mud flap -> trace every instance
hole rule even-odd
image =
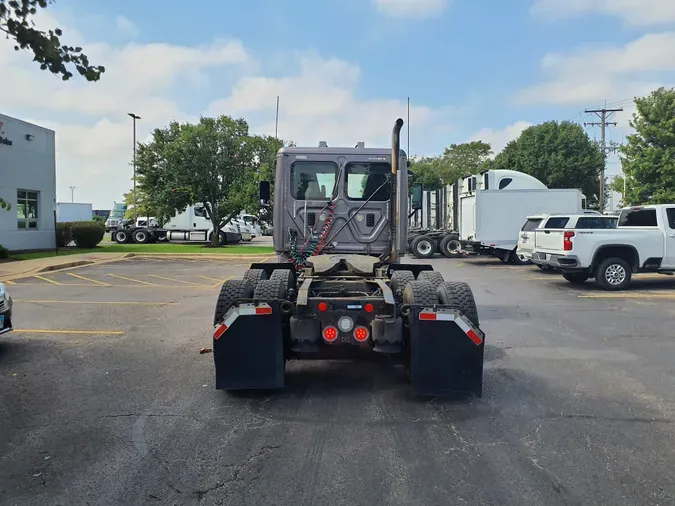
[[[214,326],[213,348],[216,376],[216,389],[235,390],[258,389],[276,389],[284,387],[284,370],[285,366],[282,321],[282,315],[279,301],[270,300],[253,303],[235,303],[225,315],[222,323]]]
[[[410,376],[413,394],[424,396],[438,396],[456,393],[472,393],[478,397],[482,397],[482,386],[484,351],[484,334],[471,324],[470,320],[459,311],[446,306],[435,306],[434,308],[410,307]]]

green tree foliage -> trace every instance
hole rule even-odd
[[[580,188],[586,197],[589,207],[598,208],[599,186],[599,176],[604,163],[604,157],[597,145],[591,140],[580,125],[567,121],[549,121],[525,129],[518,139],[511,141],[496,157],[492,168],[514,170],[526,173],[540,180],[550,188]]]
[[[620,147],[622,158],[622,169],[627,182],[626,202],[632,205],[668,203],[675,202],[675,89],[667,89],[662,87],[652,92],[649,96],[635,99],[636,110],[629,124],[636,132],[626,137],[626,144]]]
[[[219,230],[233,217],[243,210],[259,215],[258,183],[262,180],[274,181],[274,163],[276,152],[284,143],[274,138],[250,135],[246,121],[225,116],[215,118],[201,118],[198,124],[172,122],[167,128],[154,130],[153,140],[146,144],[139,144],[137,152],[137,191],[144,196],[143,205],[148,212],[162,220],[169,219],[176,211],[183,212],[190,204],[203,203],[215,231]],[[212,245],[217,245],[218,235],[213,234]]]
[[[444,185],[439,175],[439,163],[440,157],[420,157],[420,158],[412,158],[410,170],[414,173],[414,177],[409,182],[409,191],[412,191],[412,185],[418,183],[422,183],[424,191],[431,191],[439,189]]]
[[[33,19],[39,9],[45,9],[54,0],[0,0],[0,32],[4,33],[6,38],[14,41],[15,50],[28,50],[34,55],[33,60],[39,64],[42,70],[47,70],[65,81],[73,77],[72,68],[88,81],[98,81],[106,69],[102,66],[91,65],[86,55],[82,52],[82,48],[62,45],[61,41],[62,31],[58,27],[45,32],[35,28]]]
[[[11,203],[10,203],[5,200],[1,198],[0,199],[0,209],[12,210],[11,209]]]
[[[492,153],[491,145],[482,141],[473,141],[468,143],[456,144],[452,144],[445,149],[438,162],[438,175],[445,184],[451,184],[463,177],[478,173],[487,169]]]

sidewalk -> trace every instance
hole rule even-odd
[[[139,257],[146,258],[150,257],[193,258],[208,260],[235,260],[264,261],[269,258],[274,257],[274,253],[254,254],[220,254],[198,253],[114,253],[98,252],[92,253],[76,254],[0,263],[0,281],[9,280],[33,276],[40,273],[87,265],[98,264],[122,260],[126,258]]]

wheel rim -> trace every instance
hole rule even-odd
[[[457,254],[461,248],[461,244],[457,241],[452,240],[447,243],[446,248],[447,252],[452,255]]]
[[[430,242],[428,241],[420,241],[417,246],[417,250],[420,254],[425,255],[429,253],[431,251],[432,247]]]
[[[625,269],[622,265],[616,264],[610,264],[605,271],[605,279],[610,285],[615,286],[622,284],[625,280],[627,274]]]
[[[137,234],[137,240],[140,242],[142,242],[146,240],[146,236],[145,233],[141,232]]]
[[[120,241],[125,241],[126,239],[126,234],[122,232],[121,232],[117,234],[116,239]]]

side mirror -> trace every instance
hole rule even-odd
[[[259,186],[259,192],[261,204],[268,204],[271,199],[270,185],[269,181],[260,181]]]
[[[422,209],[423,191],[423,183],[417,183],[412,185],[411,206],[413,210],[417,210]]]
[[[408,179],[410,180],[414,178],[415,174],[414,172],[408,169],[407,171]]]

